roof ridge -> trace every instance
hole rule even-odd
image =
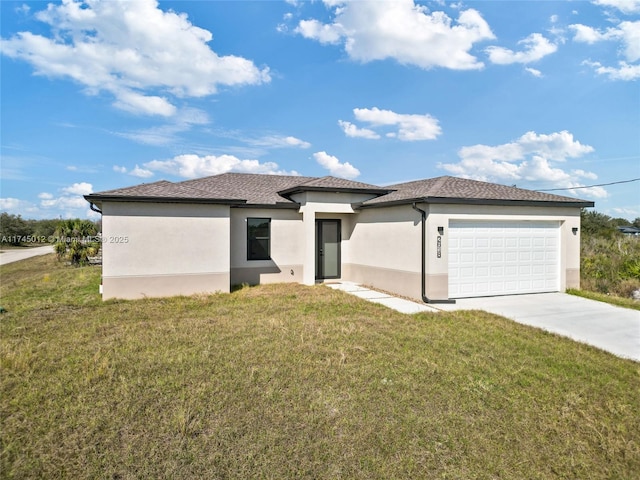
[[[305,185],[310,183],[317,182],[317,181],[329,178],[337,178],[327,175],[326,176],[318,177],[303,177],[307,180],[294,186],[299,187],[305,186]]]
[[[437,177],[432,180],[435,180],[434,184],[429,190],[434,192],[432,193],[434,193],[438,192],[441,187],[447,183],[448,179],[452,178],[454,177],[448,176],[440,176],[442,177]]]

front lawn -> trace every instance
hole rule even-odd
[[[322,286],[275,285],[241,289],[231,294],[103,302],[98,297],[100,267],[64,268],[50,254],[1,267],[1,305],[8,311],[0,316],[0,430],[1,440],[0,475],[4,478],[168,478],[273,478],[383,478],[601,478],[632,479],[640,472],[640,374],[639,364],[481,311],[408,316]]]

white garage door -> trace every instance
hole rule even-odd
[[[449,298],[458,298],[559,291],[559,263],[560,233],[559,222],[547,221],[526,221],[520,222],[498,221],[451,221],[449,227],[448,251],[449,257]]]

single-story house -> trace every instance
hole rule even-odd
[[[634,236],[640,235],[640,228],[635,227],[631,226],[618,226],[617,228],[622,234]]]
[[[228,173],[180,182],[161,181],[85,195],[92,208],[102,213],[103,260],[102,299],[151,297],[208,292],[228,292],[232,285],[247,283],[296,282],[308,285],[326,281],[352,281],[426,302],[448,302],[455,298],[559,291],[580,286],[580,208],[594,206],[593,202],[513,187],[447,176],[382,187],[333,177],[313,177]]]

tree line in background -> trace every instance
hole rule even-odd
[[[89,258],[98,254],[100,246],[97,236],[101,229],[101,223],[84,219],[59,219],[27,220],[18,215],[9,214],[4,212],[0,214],[0,243],[4,246],[8,245],[16,247],[23,246],[42,246],[52,244],[59,259],[67,261],[75,265],[87,264]]]
[[[628,226],[640,228],[640,217],[631,222],[621,218],[613,218],[595,211],[582,210],[581,217],[581,289],[625,297],[633,296],[633,292],[640,290],[640,235],[632,236],[622,234],[617,227]],[[67,220],[25,220],[21,216],[4,213],[0,213],[0,236],[2,244],[16,246],[54,244],[58,257],[74,264],[86,264],[90,256],[95,256],[99,251],[100,243],[94,240],[101,228],[100,222],[79,219]]]

